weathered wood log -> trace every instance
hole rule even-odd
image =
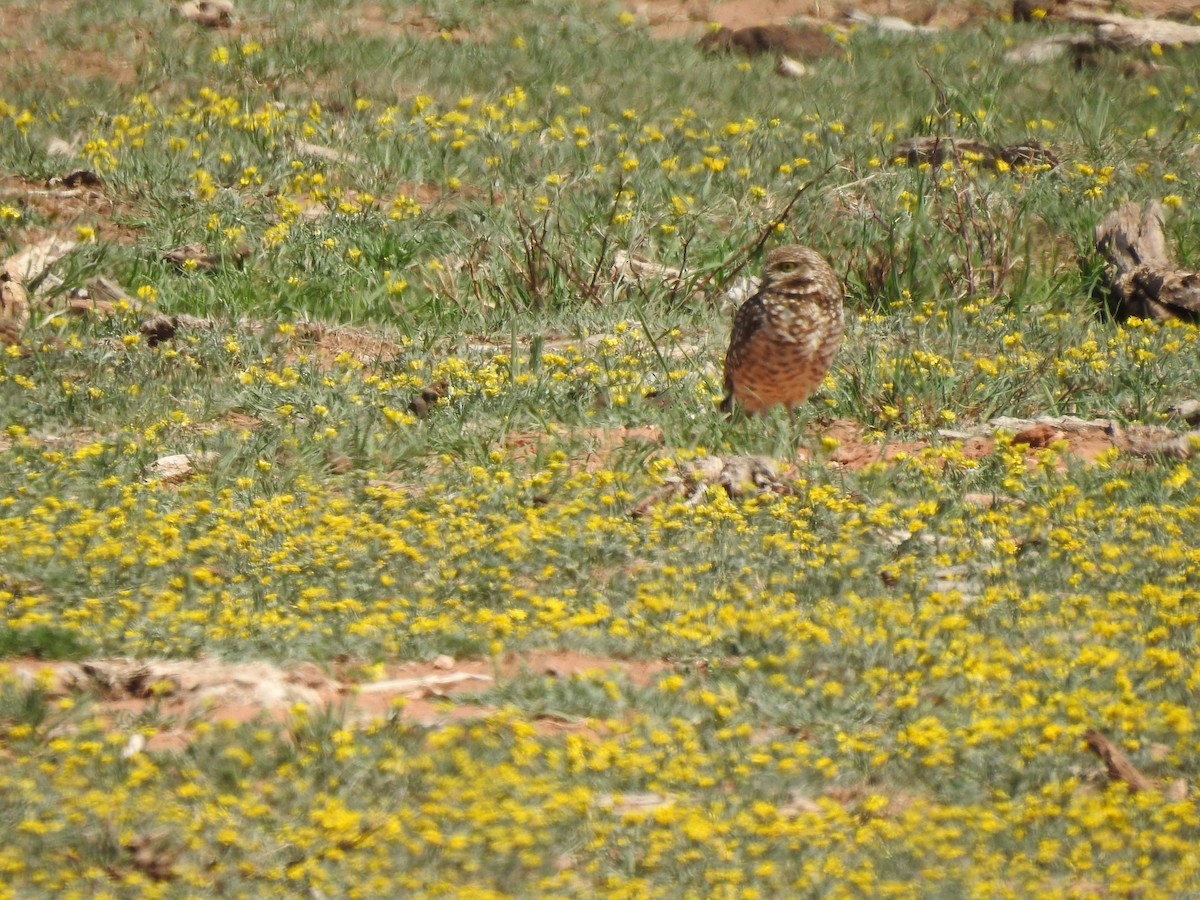
[[[1007,168],[1028,167],[1052,168],[1059,162],[1056,153],[1036,140],[1004,147],[997,147],[972,139],[949,136],[918,136],[897,144],[892,159],[914,166],[924,164],[939,165],[949,159],[959,163],[969,162],[981,167],[999,170]]]
[[[1134,23],[1131,27],[1134,32],[1145,30],[1147,34],[1168,35],[1164,38],[1155,37],[1151,39],[1163,42],[1177,42],[1170,35],[1178,33],[1171,30],[1171,26],[1194,23],[1194,4],[1181,0],[1172,8],[1164,9],[1159,6],[1157,18],[1136,18],[1115,12],[1115,8],[1122,5],[1112,0],[1013,0],[1011,11],[1013,20],[1017,22],[1054,21],[1072,21],[1096,25],[1114,24],[1120,26]]]
[[[1064,16],[1065,20],[1095,26],[1094,38],[1097,43],[1116,49],[1127,49],[1150,46],[1156,44],[1163,48],[1200,43],[1200,26],[1159,19],[1141,19],[1115,13],[1098,13],[1092,10],[1070,9]]]
[[[1120,321],[1134,316],[1159,321],[1178,319],[1200,322],[1200,274],[1172,263],[1163,227],[1163,208],[1156,200],[1142,208],[1135,203],[1128,203],[1107,215],[1096,227],[1094,234],[1096,249],[1108,262],[1108,284],[1112,312]]]
[[[1029,21],[1035,8],[1042,10],[1046,16],[1058,20],[1094,26],[1089,33],[1060,34],[1022,44],[1005,54],[1006,61],[1016,64],[1030,64],[1043,63],[1070,53],[1078,66],[1099,64],[1105,53],[1155,49],[1160,50],[1200,43],[1200,26],[1162,19],[1141,19],[1110,12],[1100,11],[1095,3],[1075,3],[1017,0],[1013,6],[1014,20]]]
[[[1104,763],[1110,780],[1124,782],[1132,792],[1152,791],[1156,789],[1155,782],[1141,773],[1121,750],[1107,737],[1095,729],[1088,729],[1084,736],[1086,744]]]

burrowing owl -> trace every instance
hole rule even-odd
[[[758,291],[741,306],[736,315],[724,368],[726,395],[721,408],[729,412],[735,400],[751,415],[781,403],[790,411],[807,399],[829,371],[843,332],[843,287],[832,269],[818,253],[804,246],[792,245],[775,249],[767,255],[762,283]]]

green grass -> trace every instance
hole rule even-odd
[[[856,30],[802,81],[779,79],[769,61],[703,56],[689,42],[660,40],[604,5],[430,3],[364,14],[356,3],[241,4],[236,32],[194,30],[161,4],[83,5],[69,22],[27,15],[2,39],[0,255],[54,232],[83,242],[58,265],[50,305],[103,276],[137,298],[106,319],[33,312],[21,345],[0,354],[0,658],[208,657],[349,666],[368,680],[380,665],[449,656],[495,659],[496,684],[446,701],[484,709],[466,722],[430,721],[397,709],[368,721],[357,706],[282,710],[245,725],[112,710],[95,696],[5,674],[0,684],[0,880],[16,896],[863,896],[1184,896],[1200,877],[1196,788],[1197,559],[1190,540],[1200,508],[1196,462],[1018,447],[1002,434],[978,453],[960,438],[998,416],[1068,415],[1161,425],[1171,404],[1200,394],[1194,324],[1115,323],[1103,313],[1091,228],[1122,201],[1164,200],[1177,260],[1197,260],[1195,51],[1169,50],[1170,67],[1148,80],[1119,76],[1119,65],[1012,67],[1004,51],[1045,31],[996,21],[962,32],[901,40]],[[793,425],[781,411],[753,420],[718,415],[730,276],[757,272],[759,238],[816,246],[847,282],[847,334],[832,374]],[[1041,140],[1060,162],[1038,171],[909,168],[893,162],[899,141],[948,132],[1002,145]],[[712,455],[763,455],[776,460],[783,491],[696,486],[689,466]],[[1084,749],[1087,728],[1108,734],[1163,791],[1132,793]],[[577,675],[502,674],[509,660],[549,649],[591,654],[607,663]],[[103,175],[103,197],[47,198],[44,180],[81,166]],[[618,251],[683,268],[683,285],[613,276]],[[213,317],[152,348],[138,327],[153,311]],[[833,431],[850,444],[902,451],[889,461],[844,467]],[[184,749],[126,752],[132,735],[169,735],[183,730]],[[214,267],[177,267],[163,251],[203,243]],[[192,458],[192,476],[164,483],[154,461],[176,453]],[[409,403],[439,381],[446,387],[421,419]],[[647,682],[628,675],[627,661],[665,663]],[[49,156],[51,138],[77,142],[72,158]]]

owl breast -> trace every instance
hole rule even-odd
[[[748,337],[732,380],[732,394],[748,413],[760,412],[776,404],[791,408],[803,403],[822,382],[832,365],[842,335],[842,322],[840,313],[820,315],[821,324],[817,324],[815,314],[806,326],[794,322],[785,333],[766,326]]]
[[[763,282],[758,292],[743,304],[736,315],[725,362],[726,410],[736,401],[751,415],[778,404],[791,409],[804,402],[823,380],[831,366],[843,333],[843,289],[840,281],[824,259],[810,248],[795,245],[776,249],[766,256]]]

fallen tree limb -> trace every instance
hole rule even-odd
[[[1070,52],[1078,65],[1097,62],[1100,50],[1122,52],[1158,48],[1155,52],[1200,43],[1200,26],[1162,19],[1136,18],[1111,12],[1098,11],[1093,4],[1083,5],[1048,2],[1032,3],[1027,0],[1018,0],[1013,7],[1014,20],[1030,20],[1033,8],[1042,8],[1048,18],[1094,27],[1088,32],[1055,35],[1022,44],[1005,54],[1006,61],[1020,64],[1043,63]]]
[[[1134,317],[1163,321],[1171,319],[1200,320],[1200,274],[1176,265],[1171,260],[1163,227],[1164,215],[1162,206],[1155,200],[1142,207],[1135,203],[1128,203],[1107,215],[1096,227],[1094,235],[1096,249],[1105,259],[1108,266],[1108,284],[1112,313],[1120,320]]]
[[[973,139],[949,136],[918,136],[897,144],[892,159],[914,166],[923,164],[938,165],[949,159],[959,164],[966,162],[999,171],[1025,167],[1041,169],[1052,168],[1058,164],[1057,155],[1049,148],[1035,140],[1004,147],[993,146]]]
[[[1088,748],[1098,755],[1105,764],[1110,780],[1124,782],[1132,792],[1147,791],[1154,791],[1156,787],[1155,783],[1136,768],[1124,753],[1103,734],[1094,729],[1089,729],[1084,736]]]
[[[1113,49],[1130,49],[1158,45],[1162,48],[1190,44],[1200,43],[1200,27],[1162,19],[1140,19],[1116,13],[1101,13],[1090,10],[1069,9],[1063,17],[1068,21],[1095,26],[1093,38],[1097,45],[1103,45]]]

